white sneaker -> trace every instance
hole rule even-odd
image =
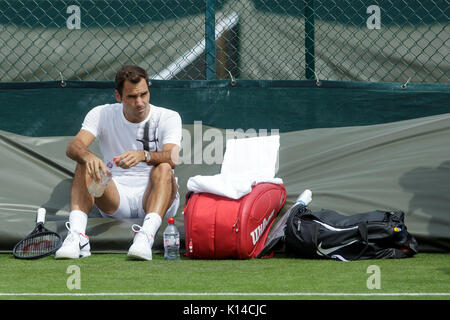
[[[87,235],[77,232],[71,230],[69,226],[70,226],[69,222],[66,222],[66,227],[69,231],[66,238],[63,243],[61,247],[56,251],[55,256],[56,259],[74,259],[87,257],[91,255],[90,248],[89,239]]]
[[[142,260],[152,260],[151,239],[149,235],[137,224],[132,225],[132,231],[136,232],[133,240],[133,243],[130,248],[127,255],[132,258]]]

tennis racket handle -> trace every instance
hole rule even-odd
[[[46,209],[41,207],[41,208],[38,209],[37,214],[37,218],[36,222],[37,224],[40,223],[44,224],[45,221]]]

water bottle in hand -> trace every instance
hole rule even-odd
[[[92,180],[92,182],[88,188],[89,193],[94,197],[97,198],[102,196],[106,188],[112,177],[112,174],[109,172],[105,175],[102,170],[100,170],[101,180],[99,183],[94,180]]]

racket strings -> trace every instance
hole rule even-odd
[[[15,254],[22,257],[30,257],[37,256],[45,254],[54,250],[59,246],[60,242],[60,237],[52,232],[47,234],[39,234],[25,239],[16,247]]]

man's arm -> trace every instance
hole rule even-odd
[[[147,163],[150,165],[156,166],[161,163],[167,163],[174,169],[178,161],[179,155],[179,146],[175,144],[163,144],[163,151],[159,152],[149,152],[150,156],[150,161]],[[124,169],[130,168],[136,165],[140,162],[146,162],[145,152],[142,150],[132,150],[124,153],[118,156],[115,163],[120,167]]]
[[[150,156],[151,158],[149,164],[152,165],[156,165],[162,163],[169,163],[173,170],[174,169],[178,163],[180,147],[178,145],[174,144],[164,144],[163,147],[163,151],[161,152],[150,152]]]
[[[88,173],[91,177],[97,181],[101,181],[100,171],[101,169],[105,175],[108,171],[108,170],[101,159],[91,152],[88,148],[93,141],[94,141],[95,137],[92,133],[86,130],[80,130],[79,132],[69,143],[66,150],[66,155],[73,160],[81,164],[85,164]]]

